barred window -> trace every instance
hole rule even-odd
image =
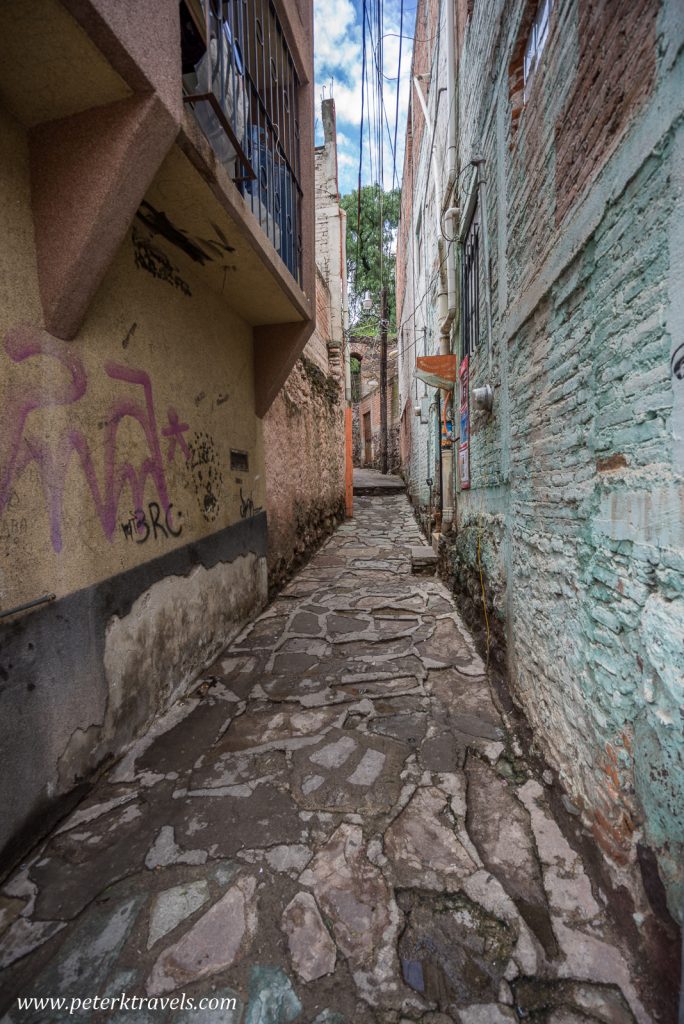
[[[476,208],[463,244],[462,261],[462,320],[463,356],[469,355],[474,352],[479,340],[479,212]]]

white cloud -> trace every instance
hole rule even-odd
[[[362,44],[361,3],[353,0],[314,0],[315,38],[316,103],[332,94],[335,100],[338,128],[338,143],[341,191],[346,192],[356,186],[359,157],[359,132],[361,113],[363,53]],[[399,53],[399,20],[400,0],[385,0],[384,9],[383,71],[386,77],[383,84],[384,107],[382,111],[384,179],[385,187],[392,187],[393,159],[391,149],[393,141],[397,88],[399,84],[399,123],[397,135],[397,151],[396,172],[399,180],[402,172],[405,129],[410,89],[410,70],[413,24],[413,10],[406,8],[403,29],[401,82],[396,81]],[[369,183],[377,177],[378,154],[373,130],[367,129],[378,121],[372,85],[365,93],[363,183]],[[375,75],[374,61],[369,34],[367,30],[368,80]]]

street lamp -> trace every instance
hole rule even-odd
[[[373,306],[373,302],[370,291],[366,290],[364,297],[362,301],[362,307],[365,312],[369,312]]]

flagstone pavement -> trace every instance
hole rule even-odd
[[[0,1012],[3,1024],[81,1019],[131,1024],[238,1024],[353,1024],[410,1022],[496,1024],[524,1019],[555,1024],[649,1022],[652,1018],[641,1001],[629,952],[605,912],[606,899],[549,809],[547,786],[535,775],[492,697],[485,668],[445,586],[433,576],[411,575],[409,549],[422,542],[404,494],[357,498],[355,519],[345,523],[258,619],[242,632],[189,694],[142,738],[10,878],[0,896]],[[18,1011],[16,995],[67,998],[63,1009]],[[69,1013],[68,1001],[97,997],[99,1005]],[[213,1008],[189,1009],[202,998],[213,1000]],[[138,996],[135,1006],[105,1001]]]

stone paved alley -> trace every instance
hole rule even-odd
[[[18,1013],[15,995],[70,996],[222,996],[236,998],[236,1011],[144,1010],[85,1014],[85,1019],[136,1023],[238,1021],[250,1024],[429,1021],[486,1024],[526,1019],[557,1024],[646,1022],[654,1019],[641,1000],[623,941],[604,913],[605,898],[550,812],[547,787],[530,770],[492,699],[483,664],[443,584],[433,577],[410,574],[409,548],[422,542],[405,496],[357,498],[355,519],[342,525],[313,560],[216,663],[205,679],[134,747],[9,880],[0,898],[3,1022],[67,1020],[68,1011]]]

